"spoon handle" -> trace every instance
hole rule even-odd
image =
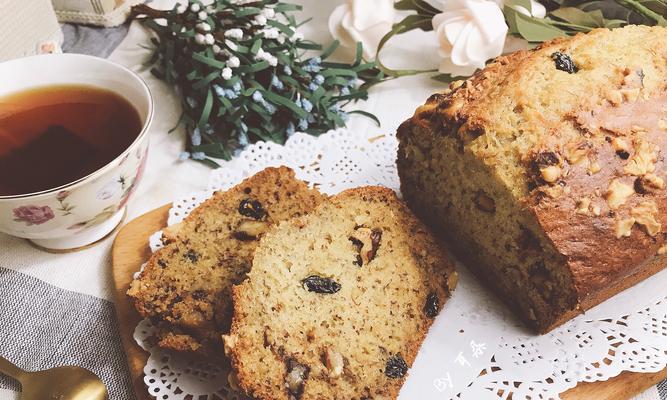
[[[9,376],[15,379],[20,380],[25,371],[24,371],[6,359],[0,356],[0,372]]]

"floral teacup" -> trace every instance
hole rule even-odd
[[[61,251],[84,247],[101,239],[113,231],[123,218],[126,206],[138,184],[145,166],[148,148],[148,130],[153,114],[153,100],[145,82],[130,70],[101,58],[75,54],[48,54],[11,60],[0,64],[0,97],[19,91],[41,86],[63,84],[81,84],[95,86],[112,91],[124,97],[135,107],[141,118],[142,130],[134,141],[123,153],[106,165],[87,176],[65,185],[40,192],[0,197],[0,231],[15,236],[29,239],[38,246],[48,250]]]

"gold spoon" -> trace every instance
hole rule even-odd
[[[107,398],[106,388],[102,381],[94,374],[88,370],[80,367],[70,366],[59,367],[37,372],[28,372],[19,368],[4,358],[0,357],[0,372],[20,381],[22,388],[21,400],[103,400]]]

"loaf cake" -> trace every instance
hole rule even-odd
[[[666,266],[664,258],[667,210],[664,151],[667,147],[667,27],[629,26],[612,30],[600,29],[568,39],[557,39],[530,50],[498,58],[466,81],[454,82],[446,91],[432,95],[398,131],[399,146],[398,163],[402,192],[412,209],[448,240],[471,269],[506,301],[527,324],[539,332],[546,332]]]
[[[455,286],[456,274],[452,264],[424,225],[416,219],[389,188],[364,187],[346,191],[327,200],[306,216],[281,223],[268,232],[258,246],[248,280],[233,288],[234,316],[230,335],[224,337],[225,351],[232,361],[240,385],[251,397],[262,400],[302,400],[323,399],[334,400],[395,399],[429,327]]]
[[[270,226],[282,220],[299,216],[313,209],[323,198],[315,189],[309,189],[305,183],[296,179],[293,171],[286,167],[265,169],[226,192],[218,192],[194,210],[180,223],[165,229],[163,236],[164,247],[152,255],[138,278],[132,282],[128,294],[141,315],[154,321],[158,325],[159,346],[177,351],[222,352],[221,334],[228,332],[231,321],[231,285],[242,281],[250,267],[253,254],[259,239]]]

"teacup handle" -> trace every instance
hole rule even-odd
[[[25,373],[25,371],[19,368],[15,365],[6,359],[0,356],[0,372],[13,378],[20,381],[22,377]]]

